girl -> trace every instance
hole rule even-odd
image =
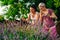
[[[40,22],[38,12],[36,12],[36,6],[34,4],[30,6],[30,13],[28,14],[28,18],[26,19],[22,19],[30,23],[32,27],[33,26],[35,28],[39,28],[40,24]]]

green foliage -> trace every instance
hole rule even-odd
[[[46,5],[48,8],[54,9],[55,12],[57,16],[60,17],[59,15],[57,15],[59,13],[59,10],[58,10],[60,6],[60,0],[46,0],[44,1],[44,0],[38,0],[36,1],[36,0],[9,0],[9,1],[8,0],[0,0],[1,1],[3,2],[4,5],[11,5],[10,8],[8,9],[7,15],[8,17],[7,17],[9,20],[15,20],[15,18],[14,18],[16,15],[18,15],[18,18],[21,18],[24,17],[24,18],[27,18],[27,15],[29,13],[29,6],[30,4],[35,3],[38,8],[38,5],[40,2],[43,2],[46,3]],[[10,18],[10,15],[12,18]],[[31,3],[29,4],[29,3]]]
[[[8,36],[9,38],[7,39],[11,39],[10,40],[14,38],[14,34],[13,33],[9,33]]]
[[[52,0],[54,1],[55,11],[58,18],[58,22],[60,19],[60,0]]]
[[[60,5],[60,0],[53,0],[55,3],[54,4],[57,9]]]
[[[17,3],[18,3],[18,0],[0,0],[1,1],[2,1],[4,5],[12,4]]]
[[[0,15],[0,22],[3,22],[4,21],[4,17]]]
[[[19,15],[18,10],[19,10],[17,5],[11,5],[9,9],[8,10],[7,15],[6,13],[7,17],[8,18],[12,20],[14,19],[15,15]],[[10,18],[11,17],[13,18]]]
[[[50,1],[46,0],[46,6],[49,8],[51,8],[55,5],[53,3],[55,2],[52,0],[48,0]]]

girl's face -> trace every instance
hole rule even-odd
[[[31,7],[30,8],[30,12],[34,13],[35,11],[35,9]]]

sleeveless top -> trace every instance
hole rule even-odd
[[[46,15],[43,15],[42,19],[43,17],[43,25],[45,25],[49,27],[51,27],[55,25],[54,21],[52,21],[54,20],[47,15],[50,15],[51,17],[52,13],[52,10],[50,9],[48,9],[48,14]]]
[[[38,13],[37,11],[36,13],[33,18],[31,13],[27,14],[30,15],[30,23],[37,25],[37,26],[40,25],[40,20],[38,20],[37,24],[35,24],[36,20],[36,15],[37,17]]]

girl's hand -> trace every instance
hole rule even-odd
[[[23,18],[21,19],[24,21],[27,19]]]
[[[49,32],[50,34],[51,30],[50,28],[48,32]]]

